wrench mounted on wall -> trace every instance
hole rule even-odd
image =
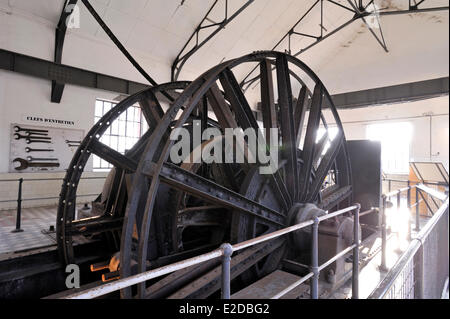
[[[38,162],[32,163],[24,159],[20,158],[15,158],[13,161],[13,163],[19,163],[19,166],[17,166],[16,165],[15,170],[24,170],[31,167],[38,167],[42,168],[47,167],[58,167],[61,165],[58,163]]]

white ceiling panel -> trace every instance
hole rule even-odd
[[[448,11],[383,17],[381,21],[389,52],[383,50],[360,20],[356,22],[299,56],[322,77],[330,89],[338,92],[420,80],[441,76],[448,76]],[[160,62],[167,66],[167,75],[174,59],[215,0],[90,0],[95,9],[129,51],[147,59]],[[253,51],[271,49],[316,0],[255,0],[249,7],[189,59],[184,68],[190,79],[225,59],[230,59]],[[23,17],[36,17],[47,20],[49,26],[58,24],[64,0],[0,0],[0,6],[5,12],[16,11]],[[81,28],[68,30],[75,35],[83,36],[103,44],[113,44],[80,2],[81,16]],[[352,16],[349,12],[325,1],[324,26],[329,32]],[[317,7],[315,12],[296,28],[297,32],[320,34],[319,11]],[[408,0],[374,0],[379,7],[393,10],[406,9]],[[225,0],[218,0],[218,5],[209,18],[218,23],[224,18]],[[314,40],[293,36],[291,49],[295,52]],[[228,11],[230,17],[247,0],[228,0],[229,6]],[[420,7],[448,6],[448,0],[427,0]],[[335,0],[340,3],[349,6],[348,0]],[[284,51],[288,46],[279,46],[277,50]]]
[[[135,16],[124,13],[111,7],[108,7],[105,14],[103,18],[104,21],[109,27],[117,38],[122,42],[126,42],[128,39],[133,29],[137,22],[137,20]],[[104,32],[102,28],[99,28],[96,35],[105,40],[109,39],[109,36]]]

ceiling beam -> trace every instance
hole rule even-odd
[[[5,50],[0,49],[0,69],[11,71],[39,78],[58,82],[64,84],[70,84],[89,88],[100,89],[118,93],[131,95],[151,86],[140,83],[74,67],[64,65],[41,59]],[[449,77],[444,77],[435,79],[397,85],[351,92],[332,95],[332,98],[337,108],[344,109],[365,107],[370,106],[414,101],[447,95],[449,94]]]
[[[449,94],[449,77],[445,77],[435,79],[397,85],[364,90],[332,95],[333,101],[337,108],[342,109],[358,108],[371,106],[409,102],[437,97],[444,96]]]
[[[63,84],[70,84],[89,88],[100,89],[130,95],[149,87],[148,85],[111,76],[91,71],[69,66],[29,56],[1,49],[0,50],[0,69],[11,71],[43,79],[57,82]]]

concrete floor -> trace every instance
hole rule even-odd
[[[381,264],[381,238],[377,238],[371,247],[363,247],[360,253],[365,254],[372,255],[370,261],[360,270],[359,279],[360,284],[359,289],[359,299],[366,299],[377,286],[385,277],[390,269],[392,268],[407,248],[409,241],[404,238],[399,238],[397,233],[392,233],[388,238],[386,248],[386,264],[388,271],[382,271],[378,268]],[[352,298],[351,286],[352,282],[350,279],[339,289],[329,296],[330,299],[348,299]],[[422,217],[420,220],[420,224],[421,228],[427,223],[430,218],[428,217]],[[417,233],[414,230],[416,225],[412,223],[412,231],[411,235],[413,239]]]
[[[0,211],[0,254],[7,253],[18,252],[31,249],[51,246],[56,244],[55,232],[49,232],[50,225],[51,226],[55,227],[57,209],[57,205],[52,206],[29,208],[22,208],[21,228],[24,232],[12,232],[16,227],[16,209]],[[81,204],[78,208],[82,208]]]

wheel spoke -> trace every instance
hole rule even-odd
[[[286,57],[282,55],[277,58],[276,65],[278,85],[278,91],[281,121],[281,130],[283,147],[287,161],[285,170],[286,172],[286,185],[290,193],[293,200],[296,201],[299,193],[297,157],[297,150],[294,121],[293,118],[292,95],[288,64]]]
[[[315,142],[320,121],[323,91],[323,87],[321,83],[318,83],[315,87],[312,99],[305,138],[303,149],[303,163],[302,168],[300,174],[300,190],[299,192],[301,201],[304,202],[307,196],[307,192],[310,181],[313,164],[313,159],[315,147],[316,143]]]
[[[159,102],[154,94],[149,89],[145,94],[143,99],[139,101],[140,107],[145,119],[150,127],[156,127],[160,121],[164,114],[164,112]]]
[[[273,82],[272,71],[272,64],[268,59],[264,59],[260,64],[261,82],[260,80],[261,88],[261,106],[263,118],[264,127],[266,130],[266,142],[270,145],[270,128],[278,128],[277,117],[277,111],[275,107],[274,94]]]
[[[137,167],[136,161],[114,150],[108,146],[102,143],[96,139],[93,139],[89,146],[90,151],[94,154],[105,160],[113,165],[122,169],[134,172]]]
[[[310,201],[314,200],[318,194],[326,176],[327,176],[328,172],[335,160],[342,145],[343,139],[343,135],[340,131],[332,142],[331,145],[322,159],[320,164],[316,172],[316,176],[313,182],[307,195],[307,200]]]
[[[309,103],[307,97],[307,88],[304,84],[301,89],[299,94],[294,112],[294,121],[296,132],[295,137],[296,135],[296,146],[299,147],[301,139],[301,135],[304,123],[306,111],[308,109],[308,105]]]
[[[232,121],[225,127],[229,127],[233,128],[238,125],[245,129],[251,127],[257,129],[258,125],[244,96],[232,72],[228,68],[220,77],[220,81],[225,90],[225,94],[230,102],[237,119],[238,123],[235,122],[233,116],[231,116]],[[277,196],[283,204],[286,210],[291,200],[287,189],[283,182],[279,171],[272,175],[272,180],[271,184]],[[215,99],[219,101],[223,100],[220,106],[223,107],[226,103],[221,94],[217,94],[218,88],[215,94]],[[220,112],[215,114],[220,116]],[[228,118],[227,114],[224,118]],[[213,103],[210,104],[214,107]],[[212,88],[214,91],[214,86]]]
[[[329,135],[327,130],[325,133],[320,139],[317,143],[315,149],[315,153],[313,161],[313,166],[316,167],[317,167],[320,158],[327,144],[328,141],[329,143]]]
[[[165,163],[159,176],[162,182],[166,183],[179,190],[200,198],[213,204],[216,204],[250,214],[262,219],[274,225],[283,226],[284,219],[284,215],[274,210],[247,198],[224,187],[206,179],[194,173],[185,170],[173,164]],[[149,176],[152,176],[153,167],[144,167],[144,173]]]
[[[230,69],[226,68],[220,75],[219,78],[225,92],[225,95],[230,103],[235,115],[236,115],[238,125],[244,130],[251,127],[257,130],[258,125],[249,105],[234,75]]]
[[[223,129],[228,128],[237,128],[238,126],[231,111],[224,98],[217,85],[218,84],[214,84],[207,93],[208,99],[213,110],[218,120],[219,124]]]

